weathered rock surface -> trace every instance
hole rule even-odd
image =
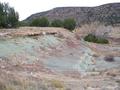
[[[108,45],[102,45],[91,43],[86,42],[82,40],[79,40],[75,38],[75,34],[68,31],[64,29],[58,28],[40,28],[24,27],[26,28],[22,28],[10,30],[2,32],[0,33],[9,33],[0,37],[0,90],[119,90],[120,88],[120,46],[112,44]],[[109,55],[113,57],[113,61],[106,60],[106,57],[109,57]],[[43,34],[44,31],[47,34]]]

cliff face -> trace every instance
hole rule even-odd
[[[78,26],[84,23],[88,23],[96,21],[111,23],[120,23],[120,3],[109,3],[111,4],[100,5],[102,6],[90,7],[61,7],[55,8],[51,10],[44,12],[34,14],[30,16],[27,19],[23,20],[28,22],[36,18],[43,17],[47,17],[50,21],[56,19],[60,19],[62,20],[66,18],[74,18],[77,22],[77,24]]]

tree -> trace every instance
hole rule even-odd
[[[44,27],[48,27],[49,26],[49,22],[47,18],[43,17],[42,18],[38,18],[33,20],[30,25],[31,26]]]
[[[74,19],[67,18],[69,19],[65,19],[64,22],[64,28],[69,29],[71,31],[75,29],[76,25],[76,23]]]
[[[9,9],[8,19],[8,23],[9,27],[16,27],[18,23],[18,20],[19,16],[17,12],[14,12],[16,11],[12,8]]]
[[[4,23],[4,10],[3,12],[4,7],[3,3],[0,3],[0,28],[2,28]]]
[[[63,27],[63,22],[60,20],[56,19],[52,21],[51,24],[52,27]]]
[[[18,13],[14,10],[15,9],[11,7],[7,4],[9,3],[0,3],[0,28],[12,28],[17,26],[18,21],[19,17]]]

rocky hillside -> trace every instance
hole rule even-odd
[[[108,24],[119,23],[120,23],[120,3],[109,3],[111,4],[100,5],[102,6],[90,7],[61,7],[55,8],[51,10],[47,11],[34,14],[30,16],[26,19],[24,21],[28,22],[36,18],[43,17],[47,17],[49,20],[60,19],[62,20],[66,18],[74,18],[77,22],[77,24],[78,26],[85,23],[88,23],[96,21],[104,22]]]

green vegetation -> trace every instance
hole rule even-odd
[[[63,27],[71,31],[75,29],[76,25],[76,23],[74,19],[69,18],[67,19],[63,20],[65,21],[57,20],[57,19],[53,21],[52,20],[51,26],[54,27]]]
[[[64,22],[64,28],[69,29],[71,31],[73,31],[75,28],[76,27],[76,23],[74,19],[73,19],[67,18],[69,19],[65,19]]]
[[[85,41],[97,43],[104,44],[108,44],[109,43],[108,40],[100,37],[98,37],[92,34],[88,34],[84,39]]]
[[[38,18],[33,20],[30,24],[30,26],[45,27],[48,27],[49,26],[49,22],[47,18],[43,17],[42,18]]]
[[[18,20],[19,16],[17,12],[15,11],[13,7],[11,7],[6,3],[0,3],[0,28],[12,28],[17,27],[18,23]]]
[[[57,20],[53,20],[51,23],[51,26],[54,27],[63,27],[63,22],[61,20],[55,19]]]
[[[30,26],[44,27],[49,27],[47,26],[56,27],[63,27],[71,31],[75,29],[76,25],[76,21],[73,19],[68,18],[70,19],[64,19],[66,20],[62,21],[58,19],[53,20],[50,25],[50,21],[48,21],[48,19],[44,17],[41,18],[37,18],[31,21]]]
[[[18,22],[18,26],[22,27],[27,26],[29,26],[29,23],[28,22],[20,21]]]

